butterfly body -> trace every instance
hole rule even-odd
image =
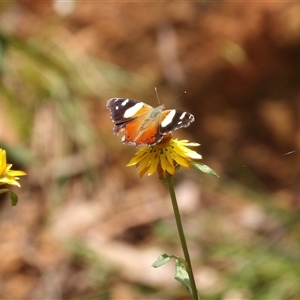
[[[111,118],[114,123],[113,133],[117,135],[124,131],[125,135],[122,139],[122,143],[136,146],[145,145],[154,145],[158,143],[162,140],[163,136],[177,129],[184,127],[188,127],[194,120],[194,116],[189,113],[173,109],[169,110],[164,110],[163,104],[155,108],[140,101],[123,98],[113,98],[107,101],[107,107],[111,113]]]

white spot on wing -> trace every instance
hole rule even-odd
[[[126,110],[123,117],[125,118],[129,118],[134,116],[144,105],[142,102],[140,102],[136,104],[130,108]]]
[[[180,117],[181,120],[185,117],[186,113],[187,112],[183,112],[181,116]]]
[[[123,106],[125,106],[129,101],[129,99],[124,100],[121,104]]]
[[[171,110],[162,122],[161,125],[163,127],[165,127],[169,125],[172,121],[176,113],[176,110]]]

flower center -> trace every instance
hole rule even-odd
[[[172,134],[171,133],[167,133],[169,134],[164,135],[162,139],[156,146],[156,147],[161,148],[165,148],[169,146],[170,144],[170,142],[172,138]]]

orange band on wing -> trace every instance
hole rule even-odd
[[[161,139],[161,137],[158,131],[159,123],[155,122],[146,128],[145,130],[141,131],[140,130],[142,124],[140,122],[144,120],[138,119],[134,120],[127,124],[125,128],[126,132],[124,140],[124,143],[134,143],[137,145],[150,144],[150,145],[156,142]]]

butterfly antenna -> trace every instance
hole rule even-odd
[[[178,98],[187,93],[185,90],[184,92],[175,97],[174,99]]]
[[[285,156],[293,154],[299,151],[300,151],[299,149],[295,149],[297,150],[294,150],[287,152],[283,154],[281,154],[281,156]],[[248,165],[243,165],[243,167],[248,167]]]
[[[170,99],[165,103],[167,103],[176,99],[187,93],[185,90],[184,92],[171,99]]]
[[[184,92],[176,96],[175,98],[171,99],[168,101],[166,102],[168,102],[171,100],[177,99],[178,98],[187,93],[185,90]],[[158,94],[157,87],[155,87],[155,90],[157,98],[159,105],[161,105],[161,104]]]
[[[157,98],[159,105],[161,105],[161,104],[158,94],[157,87],[155,87],[155,90]]]

